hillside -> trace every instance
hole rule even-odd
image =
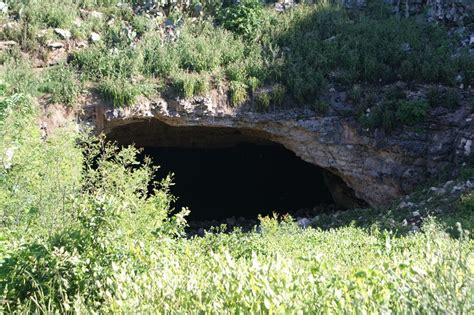
[[[266,1],[11,0],[0,2],[0,312],[16,314],[31,313],[280,313],[438,313],[471,314],[474,310],[474,147],[474,6],[467,0],[419,1],[366,0]]]

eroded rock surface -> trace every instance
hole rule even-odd
[[[108,134],[123,127],[122,134],[134,137],[134,133],[143,135],[136,138],[134,142],[141,146],[151,146],[162,145],[166,138],[149,128],[139,131],[133,125],[142,122],[161,122],[172,126],[185,127],[227,128],[236,130],[241,134],[255,134],[266,141],[272,141],[281,144],[304,160],[324,168],[340,178],[354,190],[356,196],[374,206],[386,204],[398,197],[411,192],[418,184],[443,172],[455,175],[459,166],[473,154],[472,143],[474,136],[473,114],[468,106],[463,106],[454,113],[435,109],[423,130],[401,130],[388,135],[381,131],[370,132],[361,129],[352,117],[346,117],[333,110],[323,116],[308,110],[291,110],[266,113],[260,113],[249,110],[230,108],[225,100],[218,97],[196,97],[191,100],[177,100],[167,101],[163,99],[151,100],[143,99],[134,107],[119,109],[109,107],[91,100],[85,108],[89,110],[90,119],[95,119],[95,128]],[[210,141],[204,138],[200,141]]]

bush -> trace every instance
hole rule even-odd
[[[237,81],[231,81],[229,87],[231,104],[233,107],[237,107],[243,104],[247,101],[248,98],[247,87],[244,83]]]
[[[129,238],[149,242],[159,237],[168,238],[182,235],[185,212],[168,218],[168,212],[174,199],[169,193],[170,177],[166,178],[160,183],[152,181],[157,168],[152,166],[150,160],[146,159],[140,164],[138,158],[139,151],[133,147],[120,149],[101,138],[91,138],[87,135],[80,135],[68,130],[59,130],[48,136],[48,141],[42,141],[37,123],[38,112],[27,96],[17,94],[0,101],[0,197],[2,245],[0,249],[0,291],[2,295],[2,309],[12,312],[68,312],[79,304],[99,306],[107,294],[113,294],[116,286],[111,282],[116,262],[125,259],[138,263],[138,256]],[[8,155],[11,160],[3,160]]]
[[[430,88],[427,93],[427,99],[430,106],[433,107],[443,106],[451,110],[457,109],[460,105],[459,96],[457,92],[453,90],[444,90],[440,88]]]
[[[260,0],[244,0],[234,4],[221,8],[217,16],[217,21],[225,28],[248,39],[256,39],[259,34],[259,29],[265,18],[265,14]]]
[[[429,107],[427,102],[423,100],[407,100],[399,103],[398,108],[396,112],[396,117],[402,124],[409,125],[415,125],[418,123],[422,122],[425,118],[427,114],[428,107]]]
[[[194,92],[195,95],[205,95],[209,90],[210,89],[209,84],[209,78],[204,72],[203,74],[197,75],[195,79]]]
[[[99,91],[106,100],[112,101],[114,107],[120,107],[129,106],[134,104],[138,96],[143,94],[147,90],[147,86],[144,84],[136,82],[132,82],[127,79],[123,78],[109,78],[104,79],[99,82],[98,89]]]
[[[35,94],[38,87],[38,81],[37,76],[34,71],[29,61],[24,59],[20,57],[21,58],[8,58],[3,70],[0,74],[0,78],[6,85],[6,90],[11,94],[18,93],[22,93]]]
[[[51,94],[51,99],[49,100],[53,103],[59,103],[67,105],[73,105],[80,93],[81,89],[80,84],[77,73],[72,69],[67,66],[61,65],[57,67],[49,70],[48,71],[40,87],[40,91]]]
[[[160,41],[161,40],[157,36],[151,36],[146,38],[143,44],[143,71],[146,75],[153,76],[160,76],[167,77],[179,70],[179,57],[175,51],[175,46],[172,44],[166,44]]]
[[[94,80],[101,79],[106,77],[127,78],[132,78],[137,73],[142,60],[135,50],[131,49],[113,50],[109,50],[103,47],[93,47],[88,49],[80,50],[74,53],[71,58],[71,64],[77,68],[87,78]]]
[[[286,94],[286,87],[283,85],[279,84],[275,84],[272,88],[272,90],[271,94],[272,99],[276,105],[282,105],[284,101]]]
[[[195,74],[183,72],[178,73],[174,74],[173,85],[176,90],[182,97],[187,98],[198,95],[205,95],[209,90],[209,78],[206,73],[200,74]]]
[[[318,112],[318,113],[322,114],[326,113],[329,109],[329,105],[326,101],[322,100],[318,100],[313,103],[312,108]]]
[[[254,93],[258,87],[259,87],[261,83],[259,79],[255,77],[249,77],[247,81],[247,85],[248,85],[252,93]]]
[[[271,97],[269,94],[270,93],[262,92],[260,93],[258,93],[255,98],[256,106],[257,110],[262,111],[268,111],[270,107]]]

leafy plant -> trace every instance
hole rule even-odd
[[[397,119],[403,124],[408,125],[414,125],[423,121],[427,114],[428,107],[429,107],[427,102],[423,100],[406,100],[408,101],[403,101],[398,104],[398,108],[396,114]]]
[[[237,107],[243,104],[247,101],[248,98],[247,87],[245,84],[238,81],[231,81],[230,84],[229,88],[230,94],[230,98],[232,106]]]
[[[38,81],[37,76],[33,70],[31,63],[27,60],[23,58],[8,58],[3,70],[0,75],[1,80],[6,83],[6,89],[10,94],[17,93],[23,93],[34,94],[37,89],[38,85]]]
[[[255,100],[257,108],[260,111],[268,111],[270,107],[271,97],[269,94],[270,93],[263,92],[256,94]]]
[[[127,79],[123,78],[109,78],[111,77],[103,79],[99,84],[98,87],[99,92],[103,95],[104,98],[111,101],[115,107],[121,107],[133,105],[136,100],[138,96],[143,94],[147,88],[148,85],[137,82],[132,82]]]
[[[261,1],[257,0],[244,0],[221,8],[217,16],[217,21],[225,28],[248,39],[255,39],[258,35],[260,26],[265,17]]]
[[[286,91],[287,91],[285,86],[280,84],[275,84],[272,88],[272,93],[271,91],[272,97],[272,99],[276,105],[282,105],[285,97],[286,95]]]
[[[51,94],[51,103],[59,103],[67,105],[73,105],[80,93],[81,88],[77,73],[73,69],[65,65],[61,65],[57,67],[49,70],[46,76],[40,86],[40,91]]]

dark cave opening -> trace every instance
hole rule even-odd
[[[190,126],[174,127],[154,119],[130,123],[112,128],[107,134],[108,139],[122,145],[133,144],[144,149],[143,154],[152,157],[153,161],[160,166],[157,176],[158,180],[170,173],[175,173],[171,191],[178,199],[174,208],[188,207],[191,211],[189,222],[198,222],[212,220],[222,220],[226,218],[247,218],[256,219],[259,214],[266,215],[273,213],[284,214],[289,213],[295,217],[302,212],[326,211],[341,206],[341,196],[352,198],[353,192],[340,178],[329,171],[304,161],[283,146],[271,140],[270,136],[261,131],[238,128]]]
[[[303,161],[291,152],[278,145],[239,144],[231,147],[221,148],[179,148],[171,147],[157,148],[145,147],[144,152],[160,165],[157,177],[161,178],[170,173],[174,173],[174,185],[170,191],[178,198],[175,208],[189,207],[191,211],[189,221],[199,221],[235,217],[256,218],[258,214],[267,215],[273,212],[280,213],[292,213],[298,210],[311,208],[317,205],[332,203],[332,197],[325,183],[321,169]]]

